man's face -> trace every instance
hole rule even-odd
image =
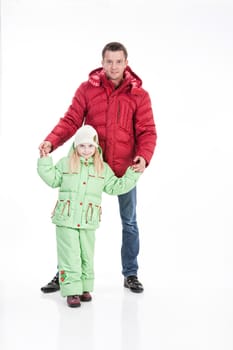
[[[127,59],[125,58],[124,53],[123,51],[106,51],[104,57],[102,61],[102,65],[108,79],[112,81],[115,86],[119,85],[119,84],[123,78],[124,71],[128,63]]]

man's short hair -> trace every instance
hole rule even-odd
[[[107,51],[123,51],[124,53],[125,59],[127,59],[128,55],[127,49],[126,49],[124,45],[118,42],[111,42],[107,44],[106,44],[102,51],[102,58],[104,58],[106,50]]]

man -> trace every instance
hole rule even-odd
[[[78,128],[84,123],[91,125],[96,129],[99,136],[99,141],[103,151],[104,159],[110,166],[117,176],[122,176],[128,166],[134,164],[135,171],[143,172],[149,164],[155,148],[157,137],[149,93],[142,88],[142,81],[131,69],[128,65],[128,52],[122,43],[112,42],[105,45],[102,51],[102,67],[94,70],[90,73],[88,81],[82,83],[76,91],[71,104],[64,116],[40,145],[39,150],[48,153],[54,150],[73,136]],[[136,216],[136,188],[123,195],[118,196],[120,214],[122,223],[122,245],[121,249],[122,269],[125,287],[136,293],[141,293],[144,289],[137,276],[138,266],[137,258],[139,253],[139,234]],[[45,293],[53,292],[59,290],[59,279],[58,274],[48,284],[40,289]]]

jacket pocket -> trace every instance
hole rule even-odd
[[[104,185],[104,180],[105,182],[104,176],[98,176],[91,174],[89,174],[88,177],[88,190],[89,198],[96,198],[92,196],[94,196],[101,197]]]
[[[52,213],[52,218],[55,217],[58,219],[60,219],[65,220],[67,217],[67,220],[70,216],[71,210],[70,206],[70,202],[69,198],[68,200],[59,199],[56,204],[54,209]]]
[[[99,224],[101,220],[102,210],[101,206],[92,203],[88,203],[88,205],[85,212],[85,224],[92,224],[97,225]]]
[[[126,101],[120,100],[122,101],[118,101],[117,108],[117,123],[119,127],[128,133],[131,134],[133,133],[133,123],[134,109],[132,104],[128,100]]]

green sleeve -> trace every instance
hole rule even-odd
[[[135,187],[138,180],[141,174],[142,173],[136,172],[135,173],[131,167],[130,167],[126,170],[125,174],[120,178],[117,177],[112,170],[107,164],[106,166],[105,181],[105,185],[103,191],[110,195],[118,195],[123,194],[128,192]]]
[[[39,175],[45,183],[49,186],[53,188],[60,187],[62,180],[62,175],[61,162],[58,162],[56,166],[53,165],[53,161],[51,157],[42,157],[44,158],[39,158],[37,162],[37,171]]]

